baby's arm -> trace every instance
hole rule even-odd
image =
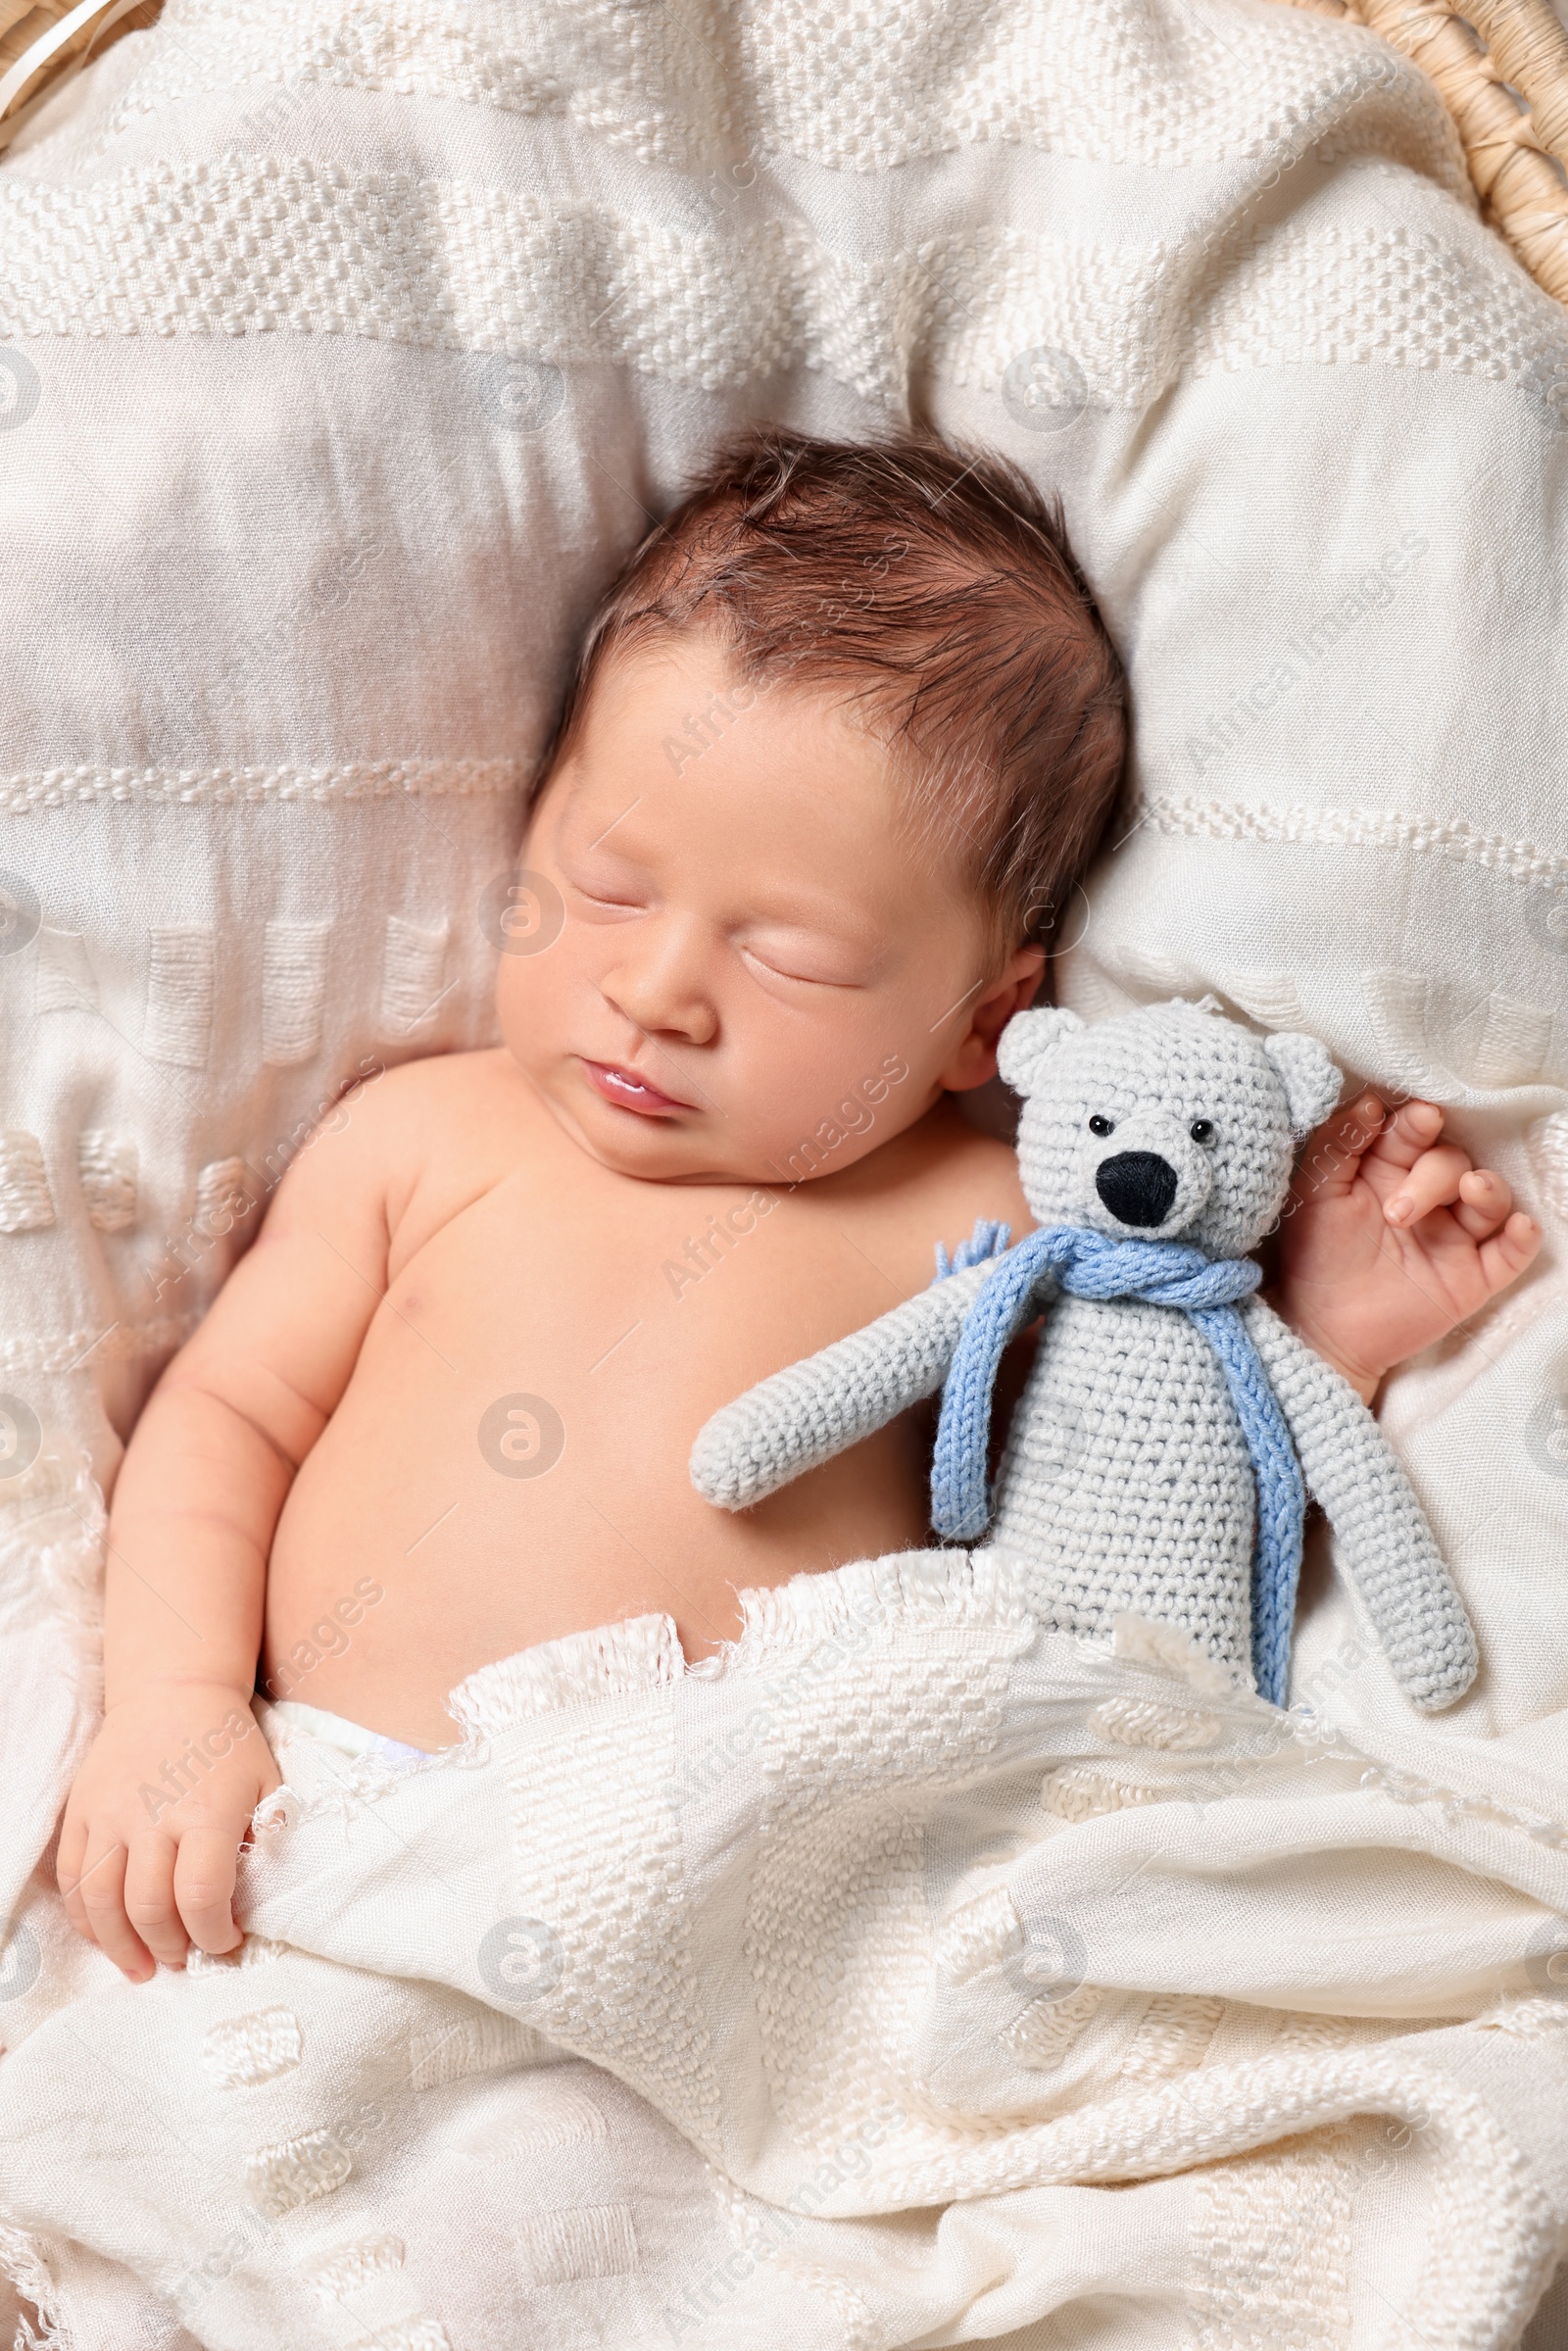
[[[120,1472],[110,1521],[105,1622],[106,1718],[68,1799],[59,1851],[58,1878],[73,1924],[137,1982],[151,1976],[154,1959],[181,1965],[189,1938],[211,1953],[231,1949],[241,1940],[230,1912],[238,1848],[257,1801],[278,1783],[275,1766],[251,1711],[270,1544],[289,1486],[342,1395],[386,1280],[389,1243],[387,1119],[370,1092],[334,1113],[284,1177],[255,1246],[230,1276],[202,1326],[169,1366],[138,1423]]]
[[[1281,1234],[1280,1314],[1369,1404],[1385,1372],[1443,1338],[1527,1269],[1541,1245],[1541,1230],[1529,1216],[1513,1210],[1509,1188],[1495,1172],[1476,1168],[1461,1148],[1441,1139],[1445,1113],[1433,1103],[1412,1100],[1391,1113],[1370,1091],[1333,1117],[1310,1138],[1296,1178]]]

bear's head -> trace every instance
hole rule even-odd
[[[1016,1014],[1004,1033],[998,1057],[1002,1076],[1024,1100],[1017,1149],[1024,1194],[1040,1223],[1086,1225],[1116,1240],[1182,1240],[1218,1258],[1249,1252],[1275,1224],[1287,1195],[1296,1142],[1328,1114],[1338,1099],[1342,1076],[1322,1043],[1300,1033],[1261,1037],[1201,1006],[1176,1002],[1147,1007],[1089,1026],[1068,1010],[1045,1007]]]

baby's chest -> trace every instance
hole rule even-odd
[[[511,1179],[457,1215],[418,1250],[394,1282],[368,1335],[339,1418],[371,1419],[384,1434],[400,1419],[426,1427],[474,1470],[474,1446],[461,1437],[507,1397],[542,1397],[573,1466],[565,1484],[593,1498],[598,1477],[634,1477],[640,1494],[689,1495],[686,1461],[696,1432],[712,1411],[765,1376],[874,1317],[899,1291],[835,1220],[806,1213],[777,1188],[633,1186],[607,1180],[590,1165],[571,1186]]]
[[[749,1513],[716,1510],[692,1488],[686,1463],[706,1418],[762,1377],[874,1317],[891,1283],[869,1256],[823,1217],[808,1218],[790,1198],[718,1187],[644,1187],[624,1202],[586,1171],[574,1190],[504,1183],[444,1225],[401,1269],[373,1321],[344,1397],[296,1480],[272,1551],[269,1603],[275,1646],[318,1613],[353,1561],[390,1595],[353,1653],[361,1677],[399,1676],[425,1709],[475,1665],[568,1632],[654,1612],[671,1612],[691,1654],[737,1630],[736,1590],[919,1543],[927,1520],[915,1433],[903,1423]]]

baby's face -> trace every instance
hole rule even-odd
[[[980,1084],[995,1066],[987,1036],[1012,1008],[1018,983],[989,979],[980,912],[900,830],[895,780],[882,745],[827,700],[790,687],[761,692],[743,684],[717,644],[690,635],[610,663],[533,816],[521,862],[564,906],[558,934],[540,952],[503,955],[497,1004],[507,1046],[564,1126],[602,1164],[655,1180],[789,1182],[845,1168],[919,1117],[946,1087]]]

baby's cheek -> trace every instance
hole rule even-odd
[[[505,1045],[521,1067],[539,1069],[559,1053],[565,1026],[564,1005],[569,985],[574,941],[563,935],[535,955],[501,954],[495,995],[497,1018]]]

